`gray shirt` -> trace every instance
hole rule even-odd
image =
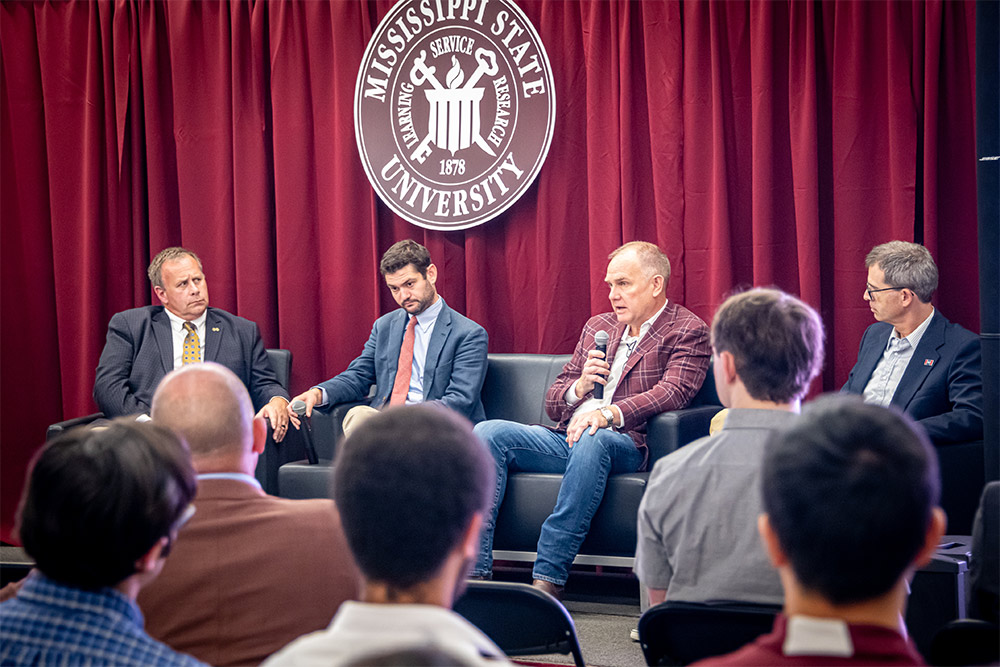
[[[786,411],[755,409],[733,409],[728,412],[722,431],[698,440],[659,460],[652,471],[639,511],[635,570],[640,580],[649,588],[666,590],[666,599],[696,602],[723,600],[781,604],[784,598],[777,571],[770,565],[757,533],[757,517],[761,513],[760,476],[765,442],[772,431],[790,423],[797,415]]]

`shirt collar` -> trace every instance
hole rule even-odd
[[[171,322],[172,329],[179,331],[183,330],[183,326],[186,321],[179,317],[168,309],[163,308]],[[207,308],[200,316],[191,321],[196,329],[200,329],[205,323],[207,316]]]
[[[812,656],[835,656],[849,658],[854,654],[854,648],[847,623],[840,619],[811,617],[802,615],[794,615],[787,619],[786,634],[782,650],[785,656],[807,655]]]
[[[628,327],[626,326],[623,336],[623,340],[640,339],[646,334],[653,324],[663,312],[667,304],[667,300],[658,311],[640,325],[638,336],[634,337],[630,336]]]
[[[416,314],[417,324],[423,327],[435,321],[437,317],[440,313],[443,307],[444,301],[439,295],[436,302],[422,312],[417,315]]]
[[[900,337],[895,328],[892,329],[887,346],[891,344],[894,340],[897,341],[905,338],[914,350],[918,344],[926,331],[934,315],[934,309],[932,308],[930,315],[906,337]]]
[[[197,474],[198,481],[207,480],[217,480],[222,479],[238,481],[249,485],[261,490],[263,490],[259,481],[252,476],[244,473],[239,473],[234,472],[230,473],[213,473]]]

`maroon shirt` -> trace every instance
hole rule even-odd
[[[703,660],[694,664],[700,667],[719,667],[773,665],[812,667],[829,667],[853,665],[883,666],[926,665],[911,641],[892,630],[882,626],[847,624],[854,653],[848,657],[814,654],[784,655],[783,650],[787,628],[787,617],[780,615],[776,619],[772,632],[759,638],[754,642],[730,654]]]

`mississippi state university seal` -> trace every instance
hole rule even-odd
[[[370,182],[385,203],[400,216],[418,226],[438,230],[460,230],[484,223],[510,207],[534,181],[548,152],[554,127],[555,99],[551,69],[545,50],[531,23],[512,0],[400,0],[383,19],[367,47],[358,76],[355,97],[355,127],[360,156]]]

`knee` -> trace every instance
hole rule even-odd
[[[609,461],[611,456],[609,448],[602,438],[585,433],[573,446],[570,451],[570,458],[578,463]]]
[[[488,420],[477,423],[474,427],[474,434],[485,444],[487,451],[491,452],[495,458],[503,458],[505,449],[503,446],[504,440],[501,436],[504,432],[507,422],[500,420]]]

